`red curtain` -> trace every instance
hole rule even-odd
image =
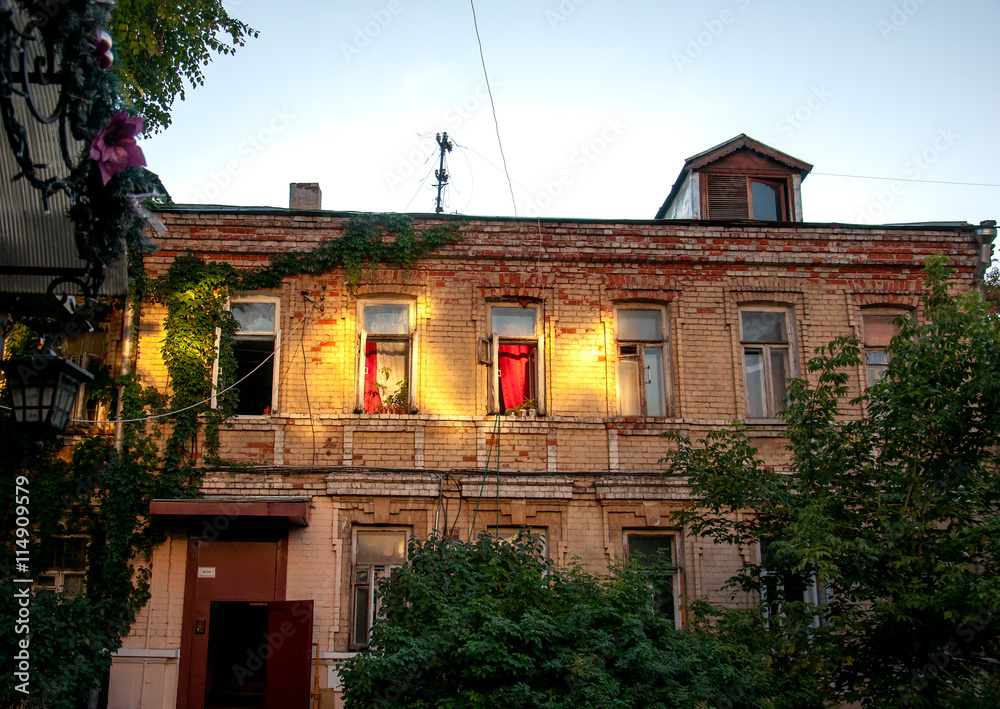
[[[377,382],[378,369],[377,354],[377,342],[366,342],[365,355],[364,398],[364,411],[370,413],[379,413],[382,404]]]
[[[512,409],[524,403],[526,399],[532,398],[532,382],[534,377],[535,355],[536,345],[500,344],[498,348],[502,400],[501,403],[504,410]]]

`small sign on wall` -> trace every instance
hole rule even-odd
[[[216,578],[216,567],[212,566],[199,566],[198,571],[197,578],[209,578],[213,579]]]

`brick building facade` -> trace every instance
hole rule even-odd
[[[252,649],[271,643],[268,662],[279,667],[292,647],[318,643],[322,706],[336,706],[335,659],[365,644],[375,581],[398,563],[402,539],[438,533],[465,539],[484,530],[507,534],[525,526],[544,536],[547,555],[561,564],[576,559],[598,572],[637,549],[664,548],[673,560],[677,623],[683,623],[682,594],[727,603],[754,603],[721,588],[743,558],[758,550],[716,546],[673,525],[670,514],[689,497],[682,482],[659,476],[669,443],[658,434],[672,429],[697,437],[734,419],[746,419],[761,456],[777,469],[788,469],[779,414],[785,378],[799,376],[810,353],[836,336],[855,331],[865,344],[868,366],[859,367],[850,386],[857,393],[877,371],[888,316],[919,313],[923,260],[943,252],[958,270],[959,288],[976,288],[989,261],[992,230],[963,224],[870,227],[802,222],[798,184],[809,167],[743,142],[714,162],[752,153],[751,172],[769,160],[773,169],[762,178],[780,186],[777,221],[711,217],[713,178],[701,175],[700,197],[691,198],[699,164],[687,164],[674,192],[701,206],[700,217],[653,220],[540,220],[415,216],[414,227],[456,222],[463,235],[404,270],[381,267],[350,288],[343,270],[287,278],[275,291],[232,294],[245,356],[272,374],[248,392],[246,410],[221,434],[222,458],[252,466],[239,472],[207,470],[201,502],[157,501],[151,511],[171,521],[169,539],[154,552],[151,597],[113,663],[110,707],[209,707],[229,692],[269,691]],[[270,255],[339,237],[350,214],[312,209],[177,207],[159,212],[168,232],[145,262],[149,273],[164,273],[176,256],[188,252],[242,266],[265,265]],[[162,390],[168,385],[160,352],[164,311],[146,302],[136,337],[138,374]],[[277,644],[266,606],[293,623]]]

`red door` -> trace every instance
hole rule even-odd
[[[313,608],[313,600],[277,601],[269,603],[268,626],[268,642],[271,652],[267,662],[266,673],[265,709],[308,709],[310,705]]]

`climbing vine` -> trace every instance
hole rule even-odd
[[[167,307],[162,353],[170,379],[171,392],[168,410],[180,412],[169,417],[173,429],[163,449],[163,473],[196,485],[196,472],[190,464],[191,445],[204,426],[205,459],[214,464],[224,463],[219,457],[219,428],[236,411],[238,392],[235,388],[218,397],[214,408],[198,404],[211,397],[213,389],[224,392],[235,380],[236,363],[232,346],[238,325],[226,306],[230,293],[279,287],[283,279],[292,275],[321,273],[344,268],[350,291],[357,287],[365,271],[389,263],[408,270],[416,260],[462,235],[457,225],[437,225],[417,232],[410,217],[398,214],[356,214],[347,220],[342,237],[321,241],[313,250],[277,253],[266,267],[240,270],[224,262],[207,262],[191,253],[177,258],[164,276],[147,279],[143,285],[150,299]]]
[[[0,413],[0,439],[7,443],[0,461],[0,482],[5,500],[15,500],[15,481],[30,477],[32,529],[27,577],[36,578],[47,570],[50,544],[67,534],[87,536],[85,592],[79,594],[36,591],[32,594],[31,656],[33,700],[40,706],[68,709],[79,706],[107,675],[111,657],[149,597],[149,559],[154,548],[164,539],[162,528],[147,515],[151,499],[197,496],[200,478],[190,453],[195,438],[204,430],[206,459],[218,464],[219,429],[236,408],[236,394],[218,397],[216,409],[203,403],[211,394],[218,351],[218,390],[233,382],[235,367],[232,346],[237,324],[225,306],[231,292],[278,287],[286,276],[345,268],[349,289],[357,288],[365,270],[389,263],[407,269],[419,258],[460,235],[458,226],[435,226],[417,233],[405,215],[363,215],[349,218],[342,237],[320,243],[313,251],[279,254],[265,267],[245,271],[190,255],[178,257],[165,275],[151,279],[133,268],[142,261],[130,248],[134,295],[166,306],[162,352],[170,379],[169,396],[143,384],[135,374],[120,379],[124,441],[119,451],[103,436],[86,437],[67,454],[63,440],[53,434],[22,435],[7,412]],[[15,618],[18,586],[10,566],[0,574],[0,612]],[[6,560],[14,559],[14,506],[0,505],[0,543]],[[13,675],[0,677],[0,705],[15,705],[23,698],[14,689]],[[37,335],[25,329],[7,341],[12,349],[28,348]],[[14,648],[19,639],[11,622],[0,627],[0,643]],[[148,416],[170,413],[167,417],[150,421]]]

